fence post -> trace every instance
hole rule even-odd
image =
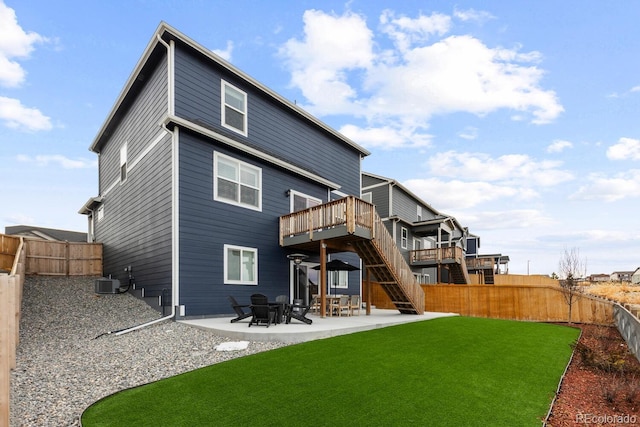
[[[9,411],[10,389],[10,355],[11,351],[10,347],[9,338],[13,333],[9,328],[9,318],[13,315],[13,311],[9,305],[9,283],[8,276],[0,276],[0,425],[5,426],[9,426]]]

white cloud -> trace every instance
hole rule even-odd
[[[554,220],[549,217],[544,215],[541,211],[534,209],[517,209],[519,210],[501,211],[495,211],[475,212],[459,215],[457,219],[470,226],[472,225],[474,230],[509,229],[517,229],[539,227],[544,227],[553,224]]]
[[[463,139],[468,140],[475,140],[478,136],[478,128],[469,126],[464,129],[458,133],[458,136]]]
[[[454,16],[462,21],[474,21],[482,23],[491,19],[495,19],[495,16],[488,12],[484,11],[477,11],[473,9],[460,10],[456,8],[454,11]]]
[[[614,160],[640,160],[640,140],[631,138],[621,137],[618,143],[613,145],[608,148],[606,154],[609,159]]]
[[[443,35],[449,32],[451,25],[451,17],[435,12],[428,16],[420,14],[418,18],[413,19],[405,16],[396,17],[394,12],[390,10],[384,10],[380,18],[380,22],[383,33],[387,34],[401,52],[407,51],[412,46],[417,43],[424,43],[434,35]]]
[[[548,146],[546,151],[549,153],[558,153],[563,151],[564,149],[573,147],[573,144],[571,142],[564,140],[555,140],[553,143]]]
[[[446,35],[452,30],[451,17],[436,13],[428,16],[420,15],[416,18],[397,16],[390,10],[383,11],[380,20],[380,32],[376,34],[368,27],[364,17],[349,11],[342,15],[328,14],[314,9],[304,12],[304,36],[286,41],[279,51],[291,73],[291,84],[301,90],[307,102],[306,108],[316,115],[346,115],[367,118],[367,129],[388,127],[390,122],[402,127],[426,129],[432,116],[461,112],[483,116],[502,109],[512,110],[514,119],[526,119],[536,124],[550,123],[564,111],[555,92],[540,87],[544,72],[537,64],[542,60],[540,52],[522,52],[519,46],[513,48],[489,47],[478,39],[469,35]],[[393,48],[385,47],[384,38],[393,42]]]
[[[331,15],[315,10],[306,10],[303,16],[305,36],[303,40],[290,39],[282,46],[280,53],[285,57],[292,74],[292,84],[302,90],[303,94],[313,105],[315,111],[320,114],[332,114],[353,113],[356,93],[350,85],[346,71],[356,69],[366,69],[371,65],[373,58],[373,46],[372,33],[367,26],[364,17],[349,11],[341,16]]]
[[[212,52],[219,56],[227,61],[231,61],[234,45],[232,41],[227,41],[226,48],[223,50],[217,49],[213,49]]]
[[[487,182],[473,181],[473,182],[458,180],[444,181],[437,178],[430,178],[426,179],[411,179],[404,182],[403,184],[422,199],[426,201],[433,206],[437,206],[437,210],[445,212],[471,208],[483,203],[509,197],[507,198],[529,199],[537,197],[537,193],[530,189],[504,185],[497,185]]]
[[[449,151],[435,154],[427,160],[427,164],[432,174],[444,177],[464,177],[471,180],[498,181],[526,186],[537,185],[546,187],[555,185],[573,179],[573,175],[567,171],[559,169],[563,162],[546,160],[536,161],[526,155],[512,154],[505,155],[495,158],[483,153],[472,153]]]
[[[15,11],[7,6],[0,0],[0,86],[12,88],[18,87],[25,81],[26,73],[16,59],[27,59],[37,43],[45,43],[48,39],[33,32],[25,32],[18,23]],[[37,109],[23,106],[20,100],[7,97],[0,96],[0,119],[8,127],[14,129],[32,131],[48,130],[52,127],[49,117],[45,116]]]
[[[51,164],[57,164],[65,169],[72,169],[95,168],[97,167],[97,161],[90,159],[71,159],[62,155],[38,155],[34,157],[26,155],[18,155],[17,160],[21,162],[32,163],[40,167],[45,167]]]
[[[34,44],[46,42],[46,38],[34,32],[25,32],[18,23],[16,15],[14,10],[6,6],[4,2],[0,1],[0,85],[7,87],[16,87],[20,85],[24,82],[26,74],[24,70],[14,59],[27,59],[34,49]]]
[[[38,109],[26,107],[17,99],[9,98],[0,96],[0,120],[4,121],[5,125],[10,128],[20,130],[35,131],[50,130],[52,126],[50,118],[41,113]]]
[[[588,178],[589,184],[581,186],[577,192],[570,197],[575,200],[598,200],[608,202],[612,202],[627,198],[635,198],[640,196],[640,170],[636,169],[617,174],[613,177],[609,177],[603,174],[597,173],[590,174]]]
[[[350,124],[340,128],[340,132],[352,140],[357,142],[363,146],[379,148],[387,150],[404,147],[425,147],[431,145],[431,136],[422,132],[417,132],[411,128],[401,128],[391,125],[369,128],[363,128]]]

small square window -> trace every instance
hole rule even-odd
[[[251,248],[228,245],[224,245],[224,284],[254,285],[258,285],[257,279],[258,275],[257,262],[258,258],[257,249]]]

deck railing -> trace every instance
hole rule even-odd
[[[377,212],[374,210],[372,211],[374,222],[373,236],[372,243],[377,246],[379,252],[385,259],[388,266],[392,273],[396,276],[397,284],[412,304],[417,308],[419,313],[424,312],[424,293],[412,271],[396,244],[393,238],[386,228]]]
[[[300,235],[307,234],[310,240],[314,239],[314,234],[323,230],[344,225],[346,234],[353,234],[357,228],[369,230],[372,242],[376,246],[376,250],[384,259],[385,263],[395,278],[398,285],[410,301],[423,311],[424,305],[424,295],[412,272],[372,204],[351,195],[341,199],[285,215],[280,218],[280,244],[284,245],[284,238]]]
[[[445,261],[450,261],[452,260],[460,263],[464,262],[464,256],[462,248],[458,247],[444,247],[446,248],[423,249],[410,251],[410,259],[412,263],[423,262],[441,263]]]
[[[465,259],[468,270],[476,270],[483,269],[481,270],[493,269],[495,265],[494,258],[469,258]]]
[[[311,207],[307,209],[291,213],[280,217],[280,244],[282,245],[285,237],[305,234],[309,234],[309,238],[312,239],[314,233],[326,229],[338,226],[346,226],[347,233],[351,234],[355,232],[356,227],[362,227],[366,229],[373,230],[373,217],[374,205],[353,196],[349,196],[338,200]]]

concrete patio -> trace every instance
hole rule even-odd
[[[314,321],[311,325],[292,319],[290,324],[273,324],[269,327],[253,325],[249,327],[250,318],[234,323],[229,322],[235,316],[184,320],[179,322],[201,328],[214,330],[217,334],[237,340],[260,341],[279,341],[287,343],[296,343],[331,337],[412,322],[430,320],[443,317],[457,316],[457,313],[444,313],[426,312],[422,315],[402,314],[398,310],[372,309],[370,315],[366,315],[363,309],[360,315],[350,316],[337,316],[321,318],[319,315],[310,313],[306,316]]]

